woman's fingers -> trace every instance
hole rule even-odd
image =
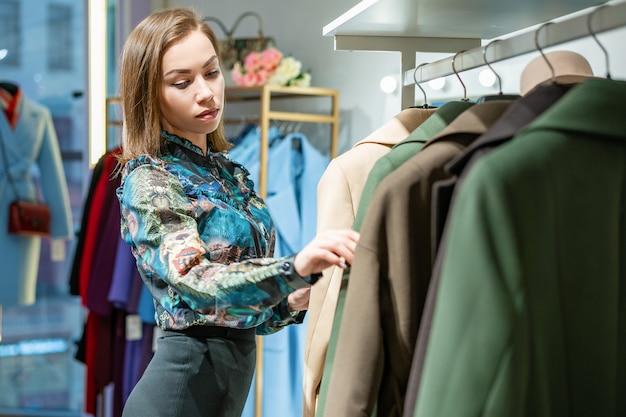
[[[297,272],[302,276],[306,276],[316,272],[320,272],[330,266],[335,265],[344,268],[351,264],[354,258],[354,253],[359,237],[359,233],[350,229],[341,229],[339,230],[329,230],[320,233],[296,255],[294,266]]]

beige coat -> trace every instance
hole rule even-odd
[[[378,416],[397,417],[402,416],[405,393],[422,310],[430,279],[433,257],[430,251],[431,188],[434,182],[450,177],[444,166],[462,152],[464,148],[489,128],[510,105],[511,101],[497,100],[474,105],[459,115],[439,134],[429,140],[420,151],[384,178],[376,188],[361,227],[361,237],[356,250],[345,298],[341,322],[330,380],[325,400],[324,416],[357,417],[370,416],[376,405]]]
[[[325,171],[318,185],[318,208],[317,231],[342,228],[351,228],[356,214],[361,194],[369,172],[376,161],[390,150],[392,146],[403,140],[437,109],[410,108],[404,110],[355,145],[348,151],[333,159]],[[314,417],[320,385],[338,297],[343,271],[335,266],[324,271],[323,276],[311,289],[305,350],[305,358],[303,396],[303,417]]]

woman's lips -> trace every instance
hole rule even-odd
[[[211,120],[216,118],[220,110],[216,109],[211,109],[213,110],[208,110],[201,113],[196,117],[203,120]]]

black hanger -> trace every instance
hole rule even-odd
[[[421,90],[424,97],[424,104],[421,106],[410,106],[410,108],[415,108],[434,109],[438,107],[434,106],[430,106],[428,103],[427,98],[425,91],[417,80],[416,75],[418,69],[428,64],[429,63],[423,63],[416,67],[413,75],[414,81],[416,86]],[[420,75],[421,77],[421,72]]]
[[[483,49],[483,56],[485,63],[488,67],[495,75],[498,83],[498,94],[492,95],[486,95],[482,96],[477,99],[476,103],[483,103],[488,101],[499,100],[515,100],[521,97],[519,94],[503,94],[502,90],[502,86],[501,79],[499,75],[491,66],[487,59],[486,55],[488,47],[498,41],[500,39],[495,39],[486,45]]]

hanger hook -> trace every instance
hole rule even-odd
[[[609,60],[609,55],[606,49],[598,39],[595,33],[592,28],[592,20],[595,14],[602,8],[607,7],[606,5],[602,5],[598,7],[592,12],[588,15],[587,24],[588,30],[590,34],[594,40],[602,50],[604,54],[605,58],[605,62],[607,74],[606,77],[607,79],[611,79],[610,73]]]
[[[556,81],[556,76],[554,68],[550,62],[547,58],[542,49],[539,45],[538,38],[539,33],[541,30],[543,28],[550,24],[552,24],[555,22],[549,21],[543,24],[537,29],[535,33],[534,40],[536,48],[540,53],[543,58],[549,67],[551,71],[552,77],[552,82],[555,83]]]
[[[416,75],[418,69],[430,63],[423,63],[416,67],[413,75],[414,81],[418,88],[422,91],[424,98],[424,102],[423,106],[424,108],[428,108],[427,96],[425,91],[417,80]],[[421,71],[420,73],[420,78],[421,76]]]
[[[466,51],[467,50],[463,50],[459,51],[453,56],[452,61],[452,67],[453,71],[457,77],[463,88],[464,92],[463,101],[468,101],[466,87],[456,69],[455,64],[456,59],[458,55]]]
[[[485,63],[492,72],[493,72],[497,79],[498,83],[499,94],[502,95],[502,86],[501,79],[498,73],[492,68],[490,63],[488,62],[486,54],[489,47],[491,45],[501,40],[495,39],[487,44],[483,49],[483,56]]]

